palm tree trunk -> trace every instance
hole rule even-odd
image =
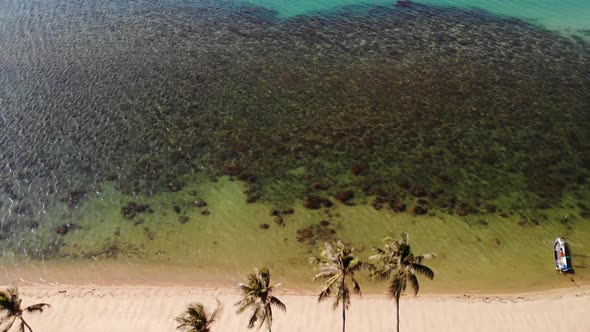
[[[19,316],[13,316],[13,318],[9,325],[6,327],[8,332],[10,329],[11,328],[18,317]]]
[[[348,293],[343,293],[342,304],[342,315],[343,323],[342,332],[345,332],[346,311],[347,298],[346,294]],[[341,286],[340,284],[341,289],[344,289],[346,286],[346,278],[345,280],[346,275],[343,275],[342,277]]]
[[[346,314],[346,307],[343,302],[342,309],[342,314],[343,324],[342,331],[345,332],[345,328]]]
[[[30,332],[33,332],[32,328],[30,327],[22,317],[20,317],[21,321],[27,328]]]
[[[396,298],[396,328],[397,332],[399,332],[399,320],[400,322],[399,315],[399,298]]]

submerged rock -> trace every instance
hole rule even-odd
[[[305,243],[309,245],[315,245],[318,240],[325,241],[329,241],[333,240],[336,234],[336,230],[327,226],[331,224],[327,221],[322,221],[316,224],[312,224],[304,228],[297,230],[297,234],[296,238],[298,242]]]
[[[63,235],[67,235],[71,230],[74,230],[78,228],[78,225],[73,223],[67,223],[69,224],[64,224],[57,227],[55,231],[56,231],[56,233],[63,236]]]
[[[66,235],[69,231],[69,227],[66,225],[61,225],[56,228],[56,233],[60,235]]]
[[[411,182],[407,179],[403,179],[399,181],[398,184],[401,188],[408,190],[411,188]]]
[[[312,188],[315,190],[328,190],[330,187],[330,183],[326,181],[320,181],[312,184]]]
[[[130,220],[132,219],[137,215],[143,213],[151,213],[155,212],[150,208],[150,206],[146,204],[139,204],[135,202],[129,202],[127,205],[121,208],[121,213],[125,218]]]
[[[179,206],[175,205],[173,207],[173,211],[178,214],[182,213],[181,212],[181,208]]]
[[[489,213],[495,213],[497,210],[497,206],[492,204],[486,204],[484,207],[485,211]]]
[[[257,181],[257,176],[254,174],[250,172],[244,171],[246,172],[243,172],[238,175],[238,179],[244,181],[252,183]]]
[[[321,198],[318,196],[309,196],[304,204],[304,207],[308,209],[320,209],[322,206],[322,198]]]
[[[76,206],[81,200],[87,196],[86,192],[82,190],[76,190],[78,191],[73,191],[68,193],[68,203],[70,207]]]
[[[399,199],[393,199],[389,201],[389,205],[390,207],[393,211],[398,213],[403,212],[406,210],[407,206],[405,202],[403,200]]]
[[[427,192],[421,187],[412,187],[409,191],[411,195],[418,198],[423,197],[427,195]]]
[[[375,201],[374,200],[371,204],[374,208],[374,209],[378,211],[382,209],[383,207],[383,205],[382,204]]]
[[[257,201],[258,201],[259,197],[258,195],[254,195],[248,194],[246,201],[249,204],[253,203]]]
[[[457,208],[456,210],[457,214],[461,216],[465,216],[470,214],[474,214],[479,212],[479,210],[473,206],[468,203],[464,202],[461,202]]]
[[[415,215],[424,215],[428,213],[428,209],[426,207],[420,206],[415,206],[412,211]]]
[[[351,200],[354,198],[354,192],[351,190],[347,190],[345,191],[339,192],[335,194],[334,193],[334,198],[339,201],[346,204]]]
[[[203,208],[208,206],[206,205],[208,205],[206,201],[202,200],[197,200],[193,202],[193,205],[198,208]]]
[[[290,214],[294,214],[295,211],[294,208],[285,208],[281,210],[282,214],[288,215]]]
[[[333,202],[326,198],[322,198],[321,201],[321,202],[323,206],[323,207],[328,208],[332,207],[333,206]]]
[[[297,241],[300,242],[305,242],[309,239],[312,239],[314,235],[313,232],[310,228],[305,228],[297,230]]]
[[[424,199],[419,199],[415,202],[419,205],[427,205],[428,203],[428,201]]]
[[[242,166],[240,164],[236,163],[226,163],[226,164],[222,166],[221,170],[224,175],[233,176],[237,176],[241,174],[244,170]]]
[[[169,192],[177,192],[181,190],[184,186],[184,184],[179,182],[171,182],[166,185],[166,190]]]
[[[364,170],[361,166],[357,165],[353,165],[351,169],[353,175],[357,176],[361,174]]]
[[[15,214],[20,216],[29,215],[27,216],[33,215],[33,211],[31,205],[27,204],[22,204],[24,205],[19,205],[13,208],[12,211]]]

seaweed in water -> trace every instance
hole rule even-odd
[[[519,196],[527,200],[520,205],[544,209],[558,206],[571,187],[590,175],[590,99],[586,88],[590,85],[590,49],[587,42],[573,40],[531,24],[478,11],[425,6],[415,3],[408,7],[375,6],[362,14],[339,12],[280,20],[252,7],[235,11],[215,6],[210,9],[168,6],[170,15],[154,15],[165,4],[149,3],[139,7],[117,3],[118,11],[108,12],[108,18],[85,15],[82,7],[63,13],[48,5],[43,15],[24,16],[20,22],[6,16],[0,23],[1,30],[11,32],[0,35],[2,66],[3,129],[0,139],[1,158],[0,217],[4,223],[17,205],[16,221],[3,228],[2,233],[17,232],[15,226],[40,214],[44,207],[66,200],[77,206],[84,195],[108,180],[124,193],[151,195],[182,190],[189,175],[199,172],[209,179],[227,175],[246,183],[249,203],[260,200],[286,207],[299,199],[311,208],[328,207],[328,195],[347,203],[390,192],[386,200],[374,203],[377,209],[387,206],[398,212],[406,210],[405,194],[428,200],[428,211],[442,210],[458,214],[499,213],[497,198]],[[142,213],[140,204],[123,207],[121,214],[129,220]],[[44,45],[27,43],[21,24],[27,24],[26,33],[44,40]],[[64,27],[51,33],[38,27],[53,24],[56,16]],[[22,62],[22,54],[36,54],[38,61]],[[352,190],[355,199],[341,195]]]

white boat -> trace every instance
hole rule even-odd
[[[567,272],[571,270],[568,264],[568,258],[566,250],[565,240],[558,237],[555,241],[553,249],[554,253],[555,265],[557,271],[563,272]]]

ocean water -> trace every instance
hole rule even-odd
[[[469,10],[483,10],[498,15],[522,19],[534,24],[537,24],[549,29],[560,31],[564,33],[582,34],[590,28],[587,17],[590,7],[588,2],[576,0],[557,1],[547,0],[527,0],[507,1],[493,0],[479,1],[457,0],[419,0],[414,3],[434,6],[458,8]],[[344,7],[349,11],[351,6],[360,9],[377,5],[388,6],[394,2],[381,0],[373,1],[365,1],[351,0],[337,1],[333,0],[327,1],[305,1],[243,0],[247,3],[273,10],[279,17],[284,18],[338,10]]]
[[[29,267],[48,281],[48,267],[102,262],[100,278],[108,279],[110,265],[178,267],[202,279],[232,282],[254,266],[268,265],[283,280],[306,285],[312,273],[306,259],[328,241],[339,239],[352,243],[365,258],[384,236],[408,230],[419,252],[436,252],[434,290],[510,290],[573,285],[571,280],[554,272],[551,251],[552,240],[561,235],[570,243],[576,283],[588,280],[590,221],[590,68],[589,23],[581,18],[590,5],[580,1],[489,1],[472,4],[466,1],[416,1],[406,8],[379,1],[120,1],[25,0],[0,2],[0,221],[1,261],[8,278],[28,278],[17,271]]]

